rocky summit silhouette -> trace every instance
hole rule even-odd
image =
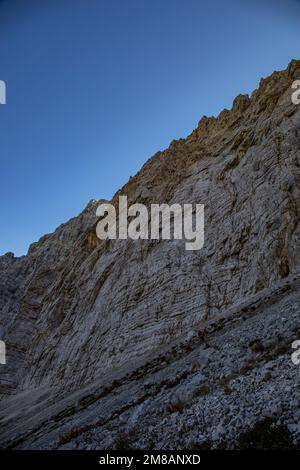
[[[251,96],[241,95],[235,99],[231,110],[225,110],[217,117],[203,117],[194,131],[186,139],[174,140],[166,151],[156,153],[115,196],[112,203],[117,205],[119,195],[127,195],[129,203],[200,203],[205,205],[205,244],[200,251],[186,251],[183,240],[97,240],[96,231],[98,201],[92,200],[81,214],[31,245],[27,255],[19,258],[10,253],[0,257],[0,339],[6,343],[7,365],[0,365],[0,446],[7,449],[173,449],[289,447],[300,445],[299,368],[291,359],[293,341],[300,339],[300,108],[291,101],[293,81],[300,79],[300,61],[293,60],[286,69],[263,80]]]

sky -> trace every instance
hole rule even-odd
[[[300,30],[300,1],[290,0],[123,0],[0,0],[0,80],[6,81],[7,103],[0,107],[0,255],[10,251],[18,256],[26,254],[29,245],[82,211],[90,199],[110,199],[155,152],[165,149],[173,139],[185,137],[194,129],[203,115],[217,115],[223,108],[230,108],[236,95],[253,92],[261,78],[286,67],[292,58],[299,58]]]

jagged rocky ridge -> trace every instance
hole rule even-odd
[[[172,142],[166,151],[157,153],[112,199],[117,205],[119,194],[127,195],[130,203],[205,203],[205,245],[201,251],[186,252],[183,241],[98,241],[95,233],[97,201],[91,201],[81,214],[31,246],[26,257],[16,258],[11,253],[0,258],[0,328],[7,345],[7,365],[0,368],[0,443],[3,448],[108,448],[117,447],[158,448],[236,447],[241,440],[241,435],[261,421],[268,419],[288,432],[293,445],[300,443],[299,370],[291,361],[291,342],[300,338],[300,253],[299,249],[300,173],[300,108],[291,102],[291,84],[300,77],[300,62],[293,60],[285,71],[275,73],[261,81],[259,88],[250,97],[243,95],[237,97],[231,110],[225,110],[216,118],[203,118],[188,138]]]

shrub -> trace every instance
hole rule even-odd
[[[173,401],[172,400],[168,406],[168,411],[171,413],[179,412],[180,413],[183,411],[186,406],[186,404],[184,400],[179,397],[176,397]]]
[[[134,449],[133,445],[132,444],[132,440],[130,434],[127,432],[122,432],[118,433],[115,439],[113,447],[113,450],[130,450]]]
[[[277,426],[272,418],[267,418],[256,423],[254,427],[250,430],[241,434],[238,441],[238,449],[243,450],[284,450],[293,449],[294,447],[291,436],[288,430],[285,426]]]

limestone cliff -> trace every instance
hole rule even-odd
[[[32,245],[26,257],[16,258],[11,254],[0,257],[0,328],[7,347],[7,366],[1,366],[0,375],[2,446],[26,448],[79,446],[77,447],[107,448],[115,443],[118,430],[124,428],[127,438],[139,419],[144,421],[143,429],[135,440],[135,445],[145,448],[164,448],[189,445],[185,440],[233,446],[238,434],[264,417],[264,398],[260,410],[254,413],[255,393],[259,388],[269,407],[268,382],[254,375],[260,367],[264,370],[269,362],[276,361],[273,389],[282,375],[282,385],[274,403],[276,419],[297,426],[289,403],[298,399],[293,394],[284,413],[286,394],[282,387],[291,387],[288,374],[297,381],[297,370],[290,360],[289,349],[299,322],[300,225],[300,108],[291,102],[291,84],[300,77],[300,62],[293,60],[285,71],[275,73],[263,80],[251,96],[243,95],[236,98],[231,110],[225,110],[216,118],[202,118],[197,127],[187,138],[172,142],[167,150],[158,153],[114,196],[113,203],[117,204],[119,194],[127,195],[130,203],[201,203],[205,205],[205,242],[203,250],[187,252],[182,241],[99,241],[95,233],[97,201],[91,201],[81,214]],[[249,410],[249,417],[234,425],[229,418],[230,401],[238,403],[237,395],[241,402],[239,409]],[[186,429],[174,444],[172,428],[178,429],[178,423]],[[163,437],[162,420],[170,427],[170,438]],[[253,348],[253,344],[264,342],[261,356]],[[196,436],[188,434],[189,425],[194,433],[197,422],[200,430]],[[220,410],[211,415],[217,401]],[[206,418],[202,416],[203,407],[209,410]],[[228,384],[244,377],[246,382]],[[278,341],[285,349],[277,352]],[[223,373],[222,394],[218,396]],[[249,370],[242,370],[250,361]],[[245,404],[247,393],[251,402]]]

